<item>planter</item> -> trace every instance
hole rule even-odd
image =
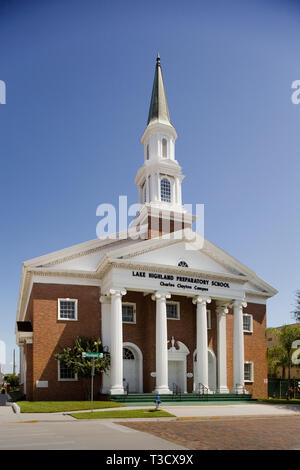
[[[7,394],[0,394],[0,406],[6,406],[8,398]]]

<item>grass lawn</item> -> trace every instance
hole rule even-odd
[[[91,401],[19,401],[18,404],[20,407],[22,413],[41,413],[62,412],[82,410],[90,409],[91,405]],[[94,401],[94,409],[113,408],[126,406],[115,402],[105,401]]]
[[[175,416],[163,410],[157,411],[154,409],[141,409],[137,410],[118,410],[93,412],[77,413],[71,414],[74,418],[79,419],[95,419],[116,418],[148,418],[171,417],[175,417]]]
[[[258,399],[258,402],[262,403],[266,403],[283,404],[299,404],[300,406],[300,399],[289,399],[291,400],[283,399],[274,398],[270,398],[268,399]]]

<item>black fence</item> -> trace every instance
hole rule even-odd
[[[280,379],[268,378],[268,397],[273,398],[280,398],[287,399],[285,398],[294,399],[292,398],[300,399],[300,379],[290,379],[290,386],[288,386],[288,379]]]

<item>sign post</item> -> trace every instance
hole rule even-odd
[[[93,412],[93,390],[94,384],[95,366],[95,358],[103,358],[103,353],[97,353],[87,352],[83,352],[82,355],[83,358],[92,358],[91,380],[91,412]]]

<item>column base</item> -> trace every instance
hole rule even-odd
[[[118,387],[120,388],[111,388],[110,390],[110,394],[113,395],[122,395],[124,394],[124,390],[123,387]]]
[[[153,393],[160,395],[172,394],[172,390],[171,392],[168,387],[160,387],[156,388],[153,392]]]
[[[217,393],[223,394],[228,393],[229,393],[229,390],[227,386],[221,386],[221,387],[217,389]]]

